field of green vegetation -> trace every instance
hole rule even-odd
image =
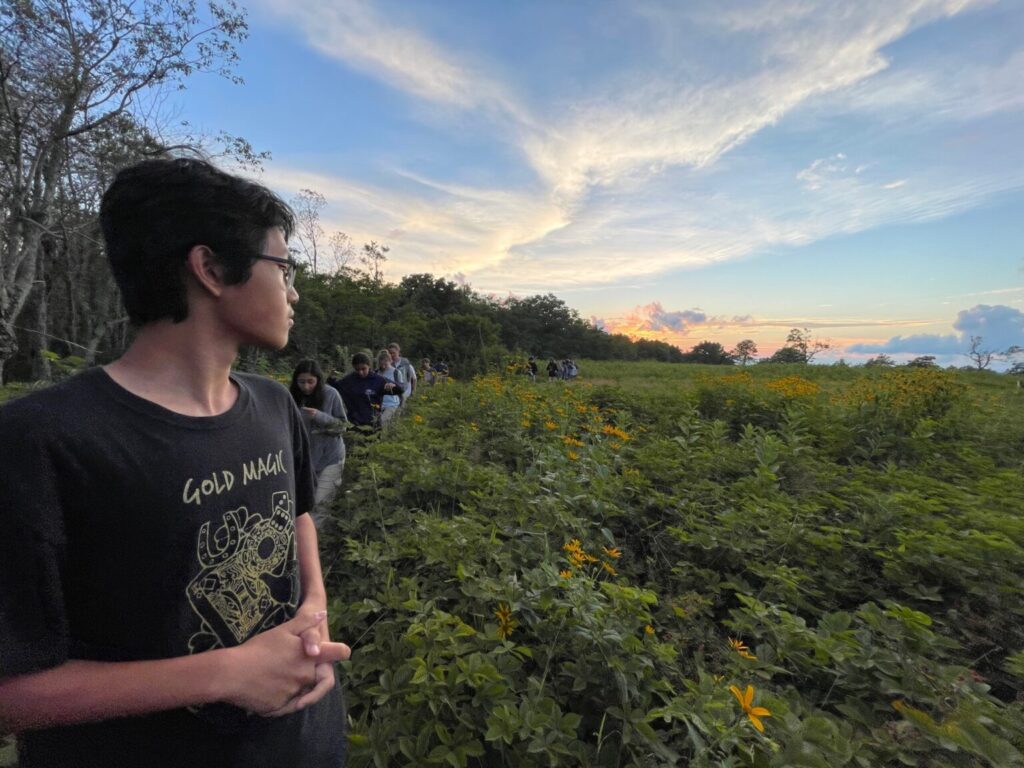
[[[354,765],[551,766],[1011,766],[1024,764],[1024,588],[1024,394],[1012,377],[983,373],[788,365],[735,368],[583,361],[583,381],[552,384],[505,374],[421,390],[391,434],[351,450],[344,491],[322,534],[334,633],[355,648],[346,670]]]
[[[533,384],[512,372],[422,389],[388,435],[350,448],[344,489],[321,533],[334,636],[355,648],[345,670],[354,766],[911,766],[1024,766],[1024,394],[1013,377],[983,372],[789,365],[736,367],[583,361],[581,381]],[[23,386],[3,389],[0,400],[30,391]],[[9,746],[0,749],[0,766],[14,760]]]

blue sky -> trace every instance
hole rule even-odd
[[[702,340],[755,339],[764,354],[780,346],[790,326],[806,326],[835,345],[834,355],[857,361],[884,350],[898,359],[931,353],[948,363],[966,363],[956,352],[976,333],[1000,347],[1024,343],[1024,6],[1015,0],[835,0],[564,2],[357,2],[353,0],[249,0],[250,38],[240,49],[243,87],[210,77],[195,77],[171,109],[203,130],[235,132],[273,155],[261,178],[288,198],[304,187],[325,195],[324,228],[391,246],[387,278],[423,271],[467,281],[478,291],[502,295],[552,292],[605,327],[688,346]]]

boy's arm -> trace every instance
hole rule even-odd
[[[349,648],[339,643],[320,643],[316,660],[307,655],[300,635],[322,623],[327,615],[323,611],[301,616],[258,635],[239,646],[170,659],[128,662],[101,662],[70,660],[50,669],[26,673],[0,680],[0,731],[11,732],[113,718],[223,701],[266,716],[286,714],[309,704],[306,692],[316,687],[321,677],[318,667],[349,657]]]
[[[295,533],[303,609],[310,608],[317,611],[326,610],[326,592],[323,581],[315,524],[309,514],[302,514],[295,519]]]
[[[296,618],[318,613],[326,614],[327,597],[323,581],[315,524],[309,514],[302,514],[295,519],[295,530],[300,579],[303,601]],[[336,680],[333,668],[334,658],[326,658],[316,664],[316,684],[312,689],[290,704],[302,708],[318,701],[334,687]],[[308,629],[301,635],[307,657],[318,658],[324,644],[337,645],[330,642],[328,622],[326,621]]]

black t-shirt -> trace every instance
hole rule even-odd
[[[289,391],[269,379],[235,373],[238,400],[224,415],[194,418],[171,412],[122,388],[98,367],[0,408],[0,678],[57,666],[67,660],[128,661],[176,657],[234,645],[292,618],[301,599],[295,543],[295,517],[313,508],[313,485],[307,438]],[[226,704],[26,732],[18,736],[21,766],[296,766],[334,767],[344,763],[344,708],[338,686],[315,706],[283,718],[263,719]]]

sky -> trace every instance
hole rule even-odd
[[[238,134],[272,155],[259,178],[289,200],[305,188],[325,195],[324,228],[344,232],[358,245],[372,240],[389,245],[386,279],[428,271],[498,296],[552,293],[606,330],[668,341],[686,349],[701,341],[755,340],[763,357],[782,345],[790,328],[801,327],[833,345],[823,360],[863,361],[883,352],[900,361],[931,353],[943,364],[962,364],[972,334],[996,351],[1024,343],[1024,6],[1023,0],[664,0],[515,0],[407,0],[248,0],[250,38],[239,47],[241,86],[211,75],[192,77],[171,108],[199,130]]]

